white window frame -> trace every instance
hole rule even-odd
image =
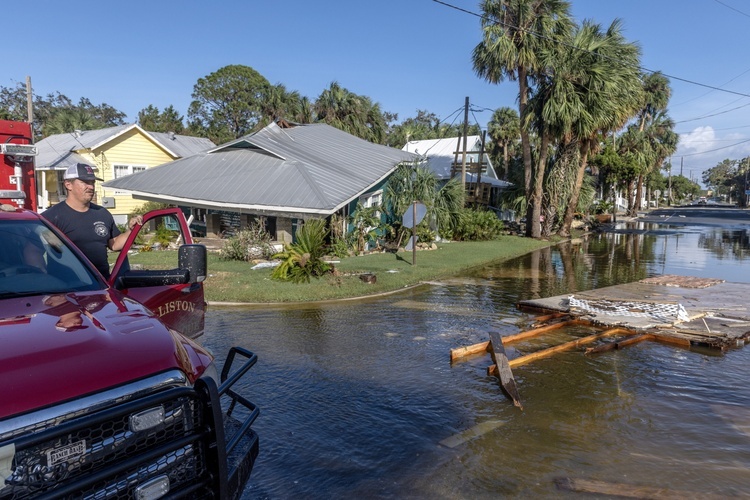
[[[149,167],[146,165],[134,164],[115,163],[113,166],[113,178],[115,179],[119,178],[136,173],[139,173],[146,170]],[[119,191],[115,190],[114,195],[124,195],[129,193],[123,191]],[[126,173],[118,174],[124,170]]]
[[[381,189],[376,191],[364,194],[360,196],[359,201],[363,207],[368,208],[374,206],[382,206],[383,199],[383,195],[384,191]],[[380,211],[378,211],[376,216],[380,217],[381,215]]]

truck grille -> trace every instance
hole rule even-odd
[[[56,425],[43,427],[44,422],[36,422],[26,428],[22,436],[16,429],[13,440],[0,441],[0,451],[13,445],[14,453],[10,474],[0,486],[0,500],[23,499],[46,495],[56,498],[129,499],[137,498],[136,489],[155,479],[168,486],[170,495],[181,492],[199,497],[210,495],[212,479],[207,467],[208,451],[212,442],[208,428],[213,422],[204,402],[193,388],[183,386],[167,388],[85,414],[60,415],[55,418]]]

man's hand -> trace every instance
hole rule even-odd
[[[136,224],[141,225],[143,224],[143,220],[142,216],[138,215],[130,219],[128,223],[128,229],[131,231]]]

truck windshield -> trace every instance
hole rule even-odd
[[[78,291],[84,291],[102,289],[103,285],[96,276],[62,240],[41,221],[0,220],[0,298]]]

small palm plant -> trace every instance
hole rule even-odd
[[[356,242],[356,249],[359,254],[364,252],[369,241],[377,239],[382,225],[379,213],[380,207],[376,205],[369,207],[365,207],[359,202],[354,213],[349,220],[353,227],[352,231]]]
[[[310,219],[303,224],[296,234],[296,242],[286,246],[283,252],[275,254],[273,258],[282,260],[280,265],[275,268],[271,278],[283,281],[291,281],[295,283],[310,282],[310,277],[320,277],[331,269],[330,265],[322,260],[325,253],[325,241],[328,231],[325,220],[319,219]]]

